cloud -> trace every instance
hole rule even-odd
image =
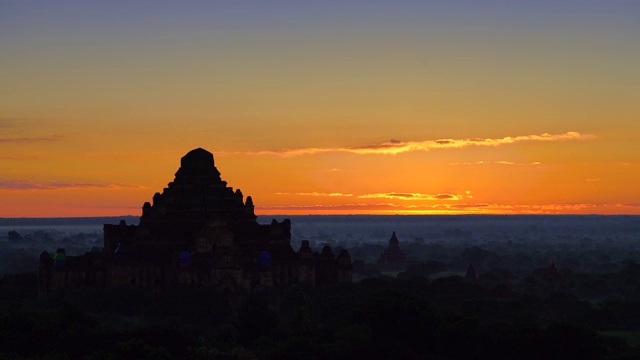
[[[603,213],[619,213],[619,210],[611,212],[612,208],[621,209],[627,209],[632,214],[640,207],[640,203],[614,204],[592,204],[588,203],[560,204],[533,204],[529,205],[517,204],[510,205],[506,204],[476,203],[448,203],[424,204],[404,203],[400,204],[386,203],[348,203],[350,204],[314,205],[289,205],[260,207],[260,210],[273,211],[282,211],[283,215],[289,212],[323,212],[341,214],[347,213],[360,214],[479,214],[565,214],[569,213],[580,214]]]
[[[307,196],[328,197],[352,197],[353,195],[354,194],[334,193],[327,193],[311,192],[289,193],[278,192],[277,195],[288,195],[303,196]]]
[[[0,138],[0,143],[24,143],[45,142],[49,142],[60,141],[66,137],[63,135],[52,135],[45,137],[33,137],[11,138]]]
[[[459,200],[465,197],[463,195],[459,195],[446,193],[436,194],[409,193],[392,192],[390,193],[380,193],[366,194],[358,196],[358,198],[363,199],[389,199],[412,200]]]
[[[640,207],[640,203],[626,203],[624,204],[615,204],[616,207],[632,207],[630,208]]]
[[[357,198],[362,199],[388,199],[411,200],[460,200],[464,198],[472,198],[469,191],[464,195],[444,193],[432,194],[413,193],[401,192],[377,193],[366,194],[358,195]],[[342,193],[334,192],[330,193],[310,192],[301,192],[295,193],[279,192],[275,195],[302,196],[327,197],[353,197],[354,195],[350,193]]]
[[[268,206],[259,206],[257,210],[267,210],[271,211],[275,210],[280,211],[280,210],[289,211],[364,211],[366,212],[374,209],[374,210],[381,206],[387,207],[388,206],[393,206],[390,204],[359,204],[355,203],[353,204],[346,204],[328,205],[324,204],[306,205],[290,205]]]
[[[43,123],[47,123],[47,120],[34,118],[5,117],[0,119],[0,129],[18,129],[31,128],[39,126],[43,124]]]
[[[383,213],[414,214],[552,214],[583,213],[586,211],[592,211],[598,208],[598,205],[592,204],[556,204],[534,205],[509,205],[481,203],[455,203],[453,204],[446,204],[424,205],[400,208],[391,208],[390,209],[377,211]]]
[[[603,206],[598,204],[580,203],[575,203],[573,204],[552,204],[526,205],[516,204],[512,205],[496,204],[490,204],[486,206],[493,213],[502,213],[525,214],[552,214],[575,213],[579,213],[585,210],[594,209]]]
[[[363,155],[394,155],[412,152],[424,152],[436,149],[456,149],[474,146],[494,147],[498,146],[523,142],[547,142],[594,139],[595,135],[585,134],[581,134],[577,132],[569,132],[562,134],[550,134],[546,133],[538,135],[527,135],[494,139],[490,138],[448,139],[444,139],[417,141],[402,141],[393,139],[387,142],[372,145],[356,147],[345,147],[323,148],[316,147],[293,149],[287,149],[276,151],[268,151],[246,152],[242,154],[286,157],[342,152]]]
[[[433,214],[464,213],[483,213],[490,212],[488,204],[439,204],[427,205],[405,204],[381,203],[367,204],[369,203],[351,203],[347,204],[338,204],[326,205],[322,204],[310,205],[289,205],[260,207],[259,210],[265,210],[271,212],[275,211],[312,212],[316,212],[341,213],[348,212],[368,214],[387,214],[391,213],[402,214]]]
[[[26,122],[26,120],[17,118],[0,118],[0,128],[12,128],[17,126]]]
[[[25,136],[15,135],[15,133],[21,133],[26,128],[31,128],[39,122],[31,119],[9,118],[0,118],[0,144],[5,143],[19,144],[20,143],[31,143],[50,142],[59,141],[65,138],[65,136],[57,134],[46,136]],[[14,135],[7,135],[11,133],[14,133]]]
[[[626,167],[636,167],[640,166],[640,163],[624,162],[619,162],[616,164]]]
[[[146,187],[141,186],[121,184],[110,184],[88,183],[53,182],[36,182],[25,180],[0,180],[0,189],[5,190],[53,190],[76,189],[122,189],[124,188],[143,189]]]
[[[114,209],[118,210],[123,209],[140,209],[141,206],[136,204],[114,205],[101,205],[97,204],[99,205],[86,205],[82,206],[83,208],[90,209]],[[136,215],[127,215],[129,216],[134,216]]]
[[[541,163],[539,162],[525,163],[517,163],[510,161],[478,161],[474,162],[457,162],[449,163],[450,166],[467,165],[511,165],[516,166],[537,165],[541,165]]]
[[[355,213],[369,213],[373,214],[378,213],[395,212],[402,213],[400,212],[414,213],[431,210],[439,211],[440,208],[445,208],[441,205],[416,205],[385,203],[348,203],[346,204],[325,204],[303,205],[289,205],[267,206],[260,206],[258,210],[277,211],[283,210],[286,211],[304,211],[331,212],[338,211],[343,214],[346,211],[352,211]]]
[[[12,160],[10,161],[19,160],[19,161],[26,160],[30,160],[37,159],[37,157],[35,156],[16,156],[8,155],[10,156],[4,155],[0,155],[0,160]]]

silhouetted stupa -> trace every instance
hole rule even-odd
[[[183,156],[174,180],[162,192],[154,194],[152,203],[146,202],[143,206],[139,225],[128,225],[122,220],[119,225],[104,224],[104,247],[102,252],[91,251],[81,256],[66,256],[64,261],[55,262],[47,252],[43,252],[40,259],[39,290],[42,295],[61,288],[71,288],[84,286],[105,287],[124,285],[162,287],[179,283],[194,283],[215,287],[223,291],[251,293],[270,287],[283,287],[300,282],[315,285],[324,285],[342,281],[351,281],[351,262],[348,253],[341,252],[336,259],[330,248],[322,250],[322,254],[313,253],[306,241],[297,254],[290,246],[290,219],[264,225],[258,223],[251,197],[244,198],[240,190],[234,190],[223,181],[215,165],[212,153],[198,147]]]
[[[407,265],[407,256],[405,252],[400,249],[399,242],[397,237],[395,231],[394,231],[389,241],[389,244],[386,250],[384,250],[377,262],[379,268],[383,270],[404,270]]]

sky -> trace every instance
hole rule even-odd
[[[228,185],[252,196],[258,215],[285,214],[640,214],[640,2],[611,0],[471,1],[300,1],[59,1],[0,0],[0,217],[39,217],[141,215],[141,205],[171,182],[184,154],[201,146],[214,154],[216,165]]]

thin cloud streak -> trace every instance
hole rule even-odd
[[[541,162],[523,163],[517,163],[509,161],[479,161],[475,162],[457,162],[449,163],[450,167],[451,166],[465,165],[463,166],[472,165],[495,165],[516,166],[529,166],[533,165],[534,166],[541,165]]]
[[[412,200],[440,200],[455,201],[463,199],[465,196],[461,195],[451,194],[446,193],[438,194],[407,193],[391,192],[393,193],[380,193],[366,194],[358,196],[358,198],[363,199],[389,199]]]
[[[282,211],[326,211],[330,212],[337,211],[353,211],[354,213],[385,214],[496,214],[564,214],[568,212],[575,213],[591,213],[595,210],[599,209],[622,208],[632,209],[640,207],[640,204],[592,204],[586,203],[564,204],[514,205],[479,203],[459,203],[451,204],[443,203],[430,205],[381,203],[370,204],[360,203],[348,203],[350,204],[327,205],[287,205],[267,207],[260,207],[260,209]]]
[[[134,189],[145,189],[145,187],[141,186],[121,184],[110,184],[88,183],[78,183],[56,182],[35,182],[24,180],[0,180],[0,190],[54,190],[77,189],[121,189],[125,188]]]
[[[16,161],[31,160],[38,159],[38,157],[34,156],[0,156],[0,160]]]
[[[349,153],[361,155],[394,155],[413,152],[424,152],[436,149],[458,149],[473,146],[494,147],[523,142],[547,142],[596,139],[596,135],[586,134],[582,134],[578,132],[568,132],[563,134],[553,134],[545,133],[538,135],[529,135],[499,138],[500,139],[484,138],[458,139],[445,139],[418,141],[410,141],[392,140],[383,143],[368,146],[356,147],[321,148],[315,147],[310,148],[288,149],[273,151],[241,152],[235,154],[289,157],[327,153]]]
[[[0,143],[26,143],[47,142],[51,142],[63,140],[66,137],[63,135],[53,135],[46,137],[38,137],[16,138],[0,138]]]
[[[288,193],[283,192],[279,192],[275,194],[278,195],[285,195],[306,196],[327,197],[352,197],[353,195],[354,194],[334,193],[328,193],[310,192]]]
[[[25,119],[15,118],[0,118],[0,128],[11,128],[19,126],[28,122],[29,121]]]
[[[387,193],[376,193],[357,195],[357,198],[362,199],[387,199],[410,200],[433,200],[456,201],[466,198],[472,198],[469,191],[465,195],[445,193],[431,194],[413,193],[403,192],[391,192]],[[353,197],[354,195],[350,193],[342,193],[334,192],[330,193],[310,192],[301,192],[295,193],[279,192],[275,195],[298,196],[331,197]]]

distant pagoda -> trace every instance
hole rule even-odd
[[[381,254],[377,262],[378,268],[382,270],[402,270],[406,269],[407,263],[407,254],[400,249],[399,242],[397,237],[395,231],[394,231],[389,241],[389,245]]]

